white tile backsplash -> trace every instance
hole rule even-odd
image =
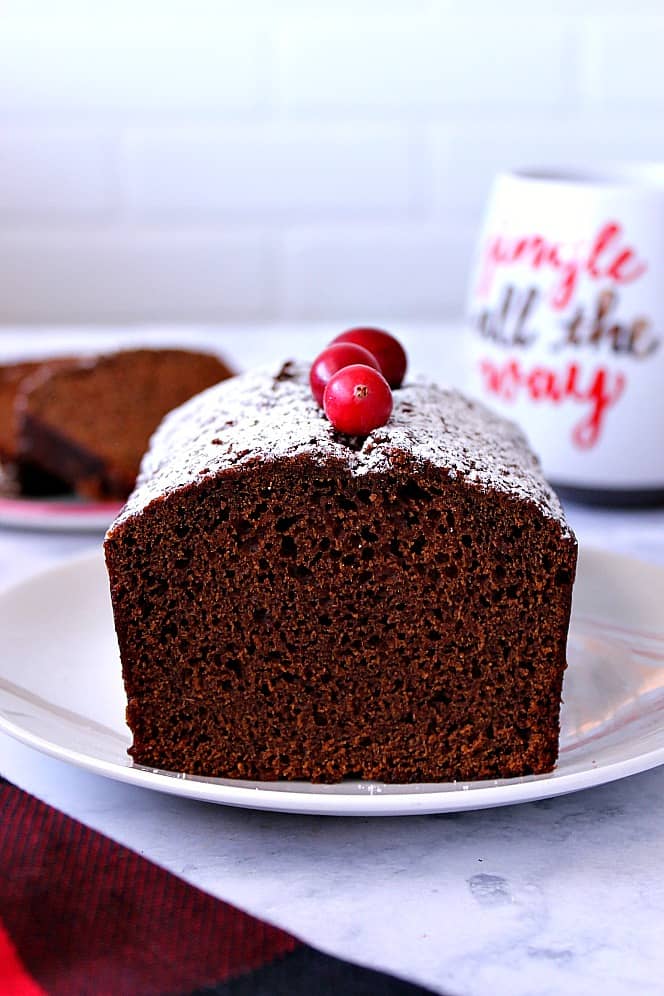
[[[659,16],[645,16],[638,18],[611,17],[603,18],[589,34],[588,54],[589,74],[589,96],[596,103],[610,107],[637,109],[657,107],[664,108],[664,61],[663,54],[664,32],[664,6],[659,5]]]
[[[48,10],[43,18],[2,18],[0,33],[0,113],[47,113],[62,119],[69,115],[159,114],[248,113],[267,101],[269,85],[266,71],[270,43],[261,25],[234,18],[213,17],[205,20],[192,13],[177,18],[141,16],[141,0],[137,0],[134,16],[114,18],[96,15],[94,2],[80,17],[62,18],[49,16]]]
[[[447,0],[285,0],[280,5],[263,0],[120,0],[112,5],[80,0],[6,0],[0,3],[0,322],[316,319],[437,319],[461,314],[472,245],[493,174],[520,164],[596,164],[618,159],[664,159],[664,10],[658,0],[559,0],[543,6],[522,0],[471,0],[463,5]]]
[[[465,287],[473,238],[460,233],[445,234],[438,226],[397,226],[381,225],[358,230],[353,227],[338,227],[327,230],[321,227],[291,231],[285,243],[281,309],[286,318],[313,319],[321,315],[337,318],[344,324],[363,324],[393,317],[400,319],[434,320],[441,315],[453,313],[459,307],[459,294]]]
[[[143,132],[129,140],[126,160],[129,210],[137,215],[166,218],[189,216],[202,220],[221,215],[254,219],[277,217],[284,219],[352,217],[407,215],[412,207],[423,200],[425,192],[418,186],[408,132],[404,128],[369,125],[360,130],[345,125],[296,127],[270,124],[266,126],[232,127],[205,132],[186,130],[168,134]]]
[[[117,142],[110,137],[87,132],[69,133],[46,128],[34,129],[27,131],[0,130],[0,233],[6,224],[72,223],[112,218],[120,209],[121,199]]]
[[[574,81],[572,33],[564,20],[543,16],[511,17],[482,16],[453,16],[444,13],[436,17],[409,18],[375,17],[294,18],[282,28],[279,40],[280,97],[286,107],[306,110],[337,109],[356,114],[368,111],[388,113],[418,109],[444,110],[453,107],[493,109],[506,102],[517,108],[527,106],[553,107],[569,101]],[[487,4],[481,4],[485,14],[492,8]]]
[[[244,231],[223,234],[195,231],[139,231],[121,228],[114,231],[0,232],[0,257],[2,320],[9,323],[32,322],[41,323],[103,321],[216,321],[220,315],[232,320],[269,318],[273,310],[273,275],[276,268],[272,240],[262,232],[251,233]]]

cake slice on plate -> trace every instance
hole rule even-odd
[[[229,368],[216,355],[184,349],[136,349],[65,362],[40,364],[31,376],[20,381],[14,402],[15,432],[15,458],[19,468],[30,466],[60,479],[78,495],[92,499],[125,499],[132,489],[150,436],[166,413],[197,393],[231,375]]]

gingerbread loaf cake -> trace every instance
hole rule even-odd
[[[141,460],[151,435],[165,414],[194,395],[231,375],[229,368],[216,355],[183,349],[134,349],[59,364],[45,363],[20,382],[13,404],[15,423],[15,459],[18,467],[35,467],[62,480],[69,489],[86,498],[124,500],[133,488]]]
[[[129,753],[139,765],[201,775],[263,780],[294,779],[329,782],[351,777],[398,783],[505,777],[550,771],[557,758],[561,693],[577,547],[560,506],[519,429],[456,392],[417,382],[394,391],[394,409],[388,424],[360,440],[337,434],[311,397],[306,368],[287,363],[277,375],[254,371],[212,388],[169,415],[154,436],[134,492],[106,536],[105,549],[133,743]]]

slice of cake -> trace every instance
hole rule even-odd
[[[15,400],[22,382],[41,367],[38,361],[27,361],[25,362],[4,364],[0,366],[0,459],[4,463],[15,463],[17,456],[17,448],[14,413]]]
[[[0,365],[0,470],[3,474],[0,478],[0,493],[27,493],[35,495],[58,494],[68,489],[66,485],[58,476],[44,471],[30,462],[19,458],[16,411],[16,400],[26,382],[39,371],[50,365],[63,365],[70,361],[59,359],[50,361],[40,360],[9,363]]]
[[[135,491],[106,536],[105,549],[133,741],[130,754],[140,765],[211,776],[332,781],[348,777],[410,782],[504,777],[550,771],[557,757],[560,701],[577,547],[557,499],[517,427],[453,391],[418,382],[396,390],[390,422],[362,440],[338,435],[310,396],[308,370],[289,363],[275,376],[255,371],[212,388],[168,416],[154,436]]]
[[[62,479],[70,489],[82,496],[94,499],[125,499],[133,488],[141,459],[152,433],[166,413],[197,393],[230,376],[232,371],[215,355],[182,349],[135,349],[57,365],[47,363],[39,366],[30,377],[21,380],[13,403],[16,423],[16,460],[19,466],[31,466]]]

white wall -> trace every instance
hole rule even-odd
[[[461,312],[469,257],[490,179],[496,170],[513,165],[629,158],[664,159],[664,0],[447,0],[106,0],[0,0],[0,322],[291,319],[436,319]]]

